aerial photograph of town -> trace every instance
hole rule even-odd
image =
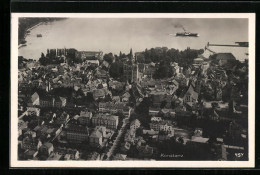
[[[100,18],[18,17],[18,124],[18,134],[17,157],[19,161],[149,161],[249,161],[248,125],[249,33],[249,20],[245,18]]]

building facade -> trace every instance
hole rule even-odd
[[[117,128],[119,120],[118,116],[106,114],[99,113],[95,115],[92,119],[92,125],[95,126],[105,126],[106,128],[115,129]]]
[[[84,127],[82,127],[74,125],[71,125],[66,128],[67,134],[67,141],[73,143],[80,143],[85,142],[89,140],[89,133],[88,128]]]
[[[80,124],[89,126],[91,123],[92,116],[92,112],[85,111],[81,111],[80,114],[80,118],[79,116],[78,121]]]

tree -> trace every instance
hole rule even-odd
[[[18,65],[22,64],[24,59],[23,56],[18,56]]]
[[[98,67],[92,64],[88,66],[86,70],[89,71],[93,71]]]
[[[167,103],[164,99],[164,102],[163,100],[160,106],[161,109],[165,107]]]
[[[172,101],[171,104],[171,108],[174,109],[176,107],[175,102],[176,101]]]
[[[109,54],[105,54],[103,58],[104,58],[104,60],[108,62],[110,64],[112,64],[114,59],[114,57],[112,53],[107,53]]]
[[[41,57],[39,59],[40,64],[44,66],[46,66],[49,62],[48,58],[43,55],[45,54],[41,53]]]
[[[83,98],[85,96],[83,91],[81,90],[83,89],[78,89],[76,92],[76,97],[79,98]]]
[[[110,76],[116,79],[122,78],[121,77],[123,74],[123,63],[121,61],[117,61],[113,63],[112,63],[110,67],[109,72]]]
[[[113,100],[112,99],[110,95],[111,94],[107,94],[104,99],[104,102],[108,102]]]
[[[136,107],[135,111],[138,116],[137,119],[139,119],[139,120],[142,124],[143,126],[148,127],[149,127],[149,124],[151,120],[151,117],[149,115],[149,106],[151,106],[151,99],[146,97],[145,97],[141,103]]]
[[[141,54],[137,56],[137,62],[140,63],[145,63],[145,56],[142,54]]]
[[[131,88],[129,91],[130,96],[129,99],[129,105],[130,107],[134,107],[136,102],[136,99],[134,93],[133,95],[133,91]]]
[[[170,62],[165,61],[161,61],[159,65],[159,68],[155,71],[154,76],[155,79],[168,78],[173,76],[173,71],[169,63]]]
[[[26,61],[29,61],[26,59],[22,57],[24,56],[18,56],[18,67],[19,69],[23,67],[24,66]]]
[[[85,98],[86,102],[87,103],[93,103],[95,101],[93,95],[93,93],[89,92],[88,92],[86,96],[86,100]]]

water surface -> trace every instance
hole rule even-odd
[[[207,42],[221,44],[231,44],[237,41],[248,41],[248,19],[169,19],[130,19],[83,19],[71,18],[65,20],[57,21],[41,25],[31,30],[31,34],[26,37],[27,42],[27,46],[19,48],[19,55],[24,57],[38,60],[41,54],[41,52],[46,53],[47,48],[74,48],[78,50],[97,51],[101,50],[105,53],[111,52],[118,55],[121,50],[124,53],[129,53],[130,48],[133,48],[133,52],[143,51],[147,48],[167,46],[169,48],[174,48],[182,50],[188,47],[195,49],[201,49],[206,46]],[[169,36],[170,33],[182,32],[182,29],[177,25],[183,25],[186,29],[191,32],[199,33],[200,37],[196,38],[188,38]],[[41,38],[36,37],[37,34],[42,34]]]

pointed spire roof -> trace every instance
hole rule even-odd
[[[133,59],[133,56],[132,49],[131,47],[129,55],[131,60]]]

